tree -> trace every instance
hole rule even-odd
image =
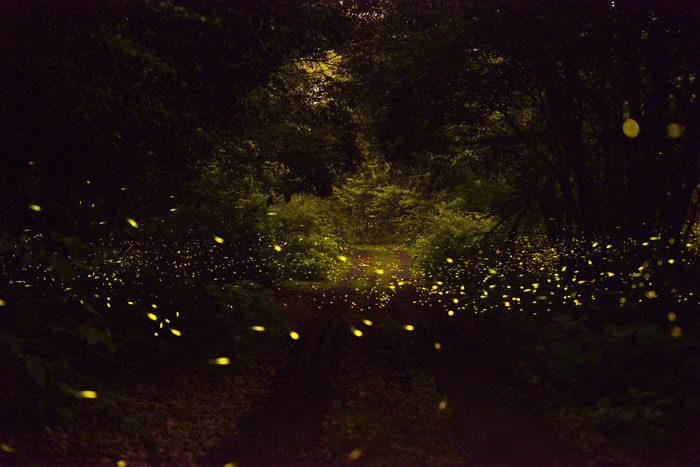
[[[629,2],[577,2],[575,6],[559,2],[476,2],[444,1],[428,6],[397,0],[379,3],[364,19],[362,36],[346,54],[354,81],[356,105],[367,123],[365,129],[388,158],[414,164],[436,154],[464,160],[483,175],[504,175],[514,190],[510,210],[538,209],[551,237],[569,239],[576,235],[644,237],[660,230],[677,237],[688,224],[691,195],[698,181],[696,99],[699,43],[693,35],[698,13],[687,3]],[[642,129],[637,138],[627,138],[620,129],[626,118],[634,118]]]

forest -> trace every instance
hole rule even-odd
[[[246,466],[385,465],[389,466],[700,465],[700,98],[700,4],[685,0],[5,0],[0,11],[0,466]]]

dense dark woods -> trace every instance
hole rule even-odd
[[[691,465],[700,462],[697,440],[700,435],[700,99],[700,7],[692,1],[357,0],[279,1],[32,0],[3,2],[0,6],[0,434],[0,465],[332,465],[353,462],[381,465]]]

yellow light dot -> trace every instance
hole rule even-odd
[[[147,313],[147,317],[154,321],[158,320],[157,319],[157,316],[155,314],[151,313]]]
[[[453,316],[454,315],[454,311],[453,310],[449,310],[448,313],[449,316]]]
[[[138,224],[134,219],[130,218],[126,218],[127,223],[129,223],[132,227],[137,228],[138,228]]]
[[[1,299],[0,300],[0,306],[6,306],[6,304],[5,300]]]
[[[170,332],[176,336],[181,336],[181,332],[175,329],[171,328],[169,328]]]
[[[85,390],[83,391],[76,391],[76,396],[79,397],[89,399],[96,399],[98,394],[94,391],[89,390]]]
[[[453,263],[453,259],[451,258],[446,258],[446,261],[449,263]]]
[[[116,462],[117,467],[126,467],[127,465],[126,461],[122,460],[120,460]]]
[[[437,350],[441,350],[441,348],[442,348],[440,343],[439,342],[435,342],[434,344],[434,348]]]
[[[226,357],[218,357],[220,358],[211,359],[209,362],[210,364],[221,365],[227,365],[230,363],[230,359]]]
[[[451,301],[453,301],[453,303],[457,304],[459,301],[457,298],[455,298]]]
[[[33,204],[31,204],[27,206],[29,209],[37,212],[41,211],[41,207],[39,205]]]
[[[293,331],[290,331],[290,337],[295,340],[297,340],[301,337],[300,336],[297,332]]]
[[[355,336],[360,337],[363,335],[362,331],[353,327],[351,327],[351,331]]]
[[[413,331],[415,329],[414,326],[410,324],[407,324],[402,327],[407,331]]]
[[[438,408],[441,411],[445,409],[447,405],[447,400],[443,400],[439,403]]]
[[[351,452],[349,453],[348,458],[350,460],[356,460],[361,456],[362,452],[362,450],[358,448],[356,448]]]
[[[671,322],[675,322],[677,318],[676,314],[674,312],[670,312],[669,314],[668,312],[668,320]]]
[[[363,323],[368,326],[372,326],[373,324],[373,322],[367,319],[363,319]]]
[[[678,326],[673,326],[671,330],[671,335],[672,337],[677,339],[681,337],[682,335],[682,329]]]
[[[252,330],[260,332],[265,331],[265,327],[264,326],[256,325],[255,326],[251,326],[251,328]]]
[[[630,138],[634,138],[638,136],[640,129],[638,123],[633,119],[629,118],[624,121],[622,128],[623,132],[626,136]]]
[[[382,269],[375,269],[375,272],[380,275],[384,274],[384,270]]]
[[[213,239],[214,237],[215,242],[219,243],[221,243],[219,244],[224,243],[224,239],[223,238],[218,236],[214,236]]]
[[[273,247],[276,251],[280,252],[282,248],[280,248],[282,247],[278,245],[274,245]]]
[[[672,139],[675,139],[681,137],[684,129],[683,126],[678,123],[673,122],[675,123],[670,123],[667,127],[667,136]]]
[[[6,444],[2,443],[0,443],[0,450],[10,453],[16,453],[16,450],[12,447]]]
[[[237,464],[234,462],[230,462],[223,465],[225,466],[222,467],[237,467]]]
[[[338,255],[337,258],[341,261],[345,262],[347,261],[347,257],[342,255]]]

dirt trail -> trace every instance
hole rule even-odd
[[[336,289],[320,292],[316,300],[322,306],[317,319],[302,333],[292,361],[280,372],[269,400],[240,426],[239,435],[232,437],[213,451],[205,463],[220,466],[232,461],[241,467],[257,465],[343,465],[347,463],[366,465],[591,465],[584,457],[563,445],[552,433],[534,410],[510,394],[508,381],[491,362],[484,360],[474,342],[456,333],[449,321],[436,311],[425,310],[416,305],[417,292],[413,286],[399,287],[383,308],[377,303],[358,312],[356,308],[362,297],[350,293],[352,283],[360,277],[362,266],[370,257],[369,251],[359,250],[353,255],[347,276]],[[410,256],[403,250],[394,250],[398,257],[397,280],[408,279]],[[361,318],[372,320],[372,325],[360,326]],[[349,329],[362,329],[362,337],[355,336]],[[414,324],[414,330],[406,330],[406,324]]]

